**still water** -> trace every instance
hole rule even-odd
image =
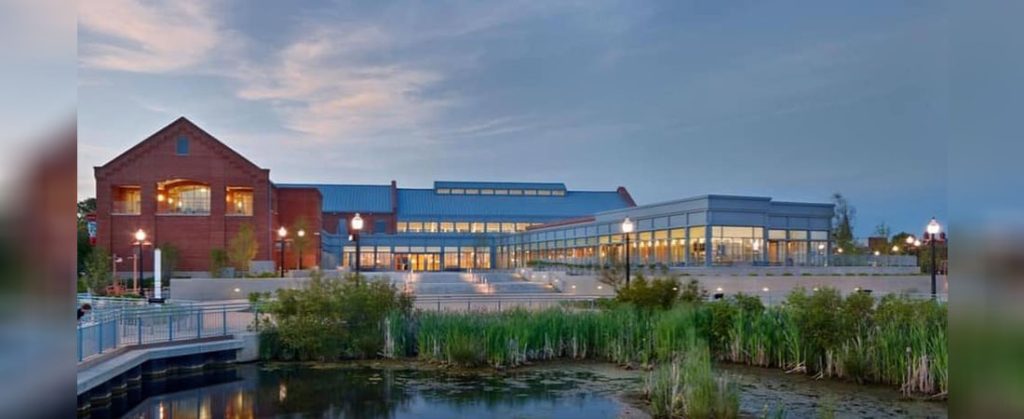
[[[163,382],[147,383],[105,413],[110,417],[149,418],[302,417],[397,418],[646,418],[641,400],[644,372],[624,370],[609,364],[587,363],[544,364],[507,371],[483,369],[470,371],[447,370],[416,362],[360,362],[332,364],[248,364],[190,377],[177,377]],[[895,388],[881,386],[865,386],[788,374],[775,370],[719,364],[717,371],[737,381],[741,389],[740,406],[743,417],[775,417],[780,408],[784,418],[819,417],[826,407],[836,417],[863,417],[884,418],[907,417],[943,418],[948,416],[946,402],[902,400]]]

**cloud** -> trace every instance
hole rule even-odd
[[[443,78],[440,72],[409,61],[395,60],[379,61],[376,56],[396,48],[395,38],[372,25],[352,28],[320,28],[288,45],[266,62],[248,63],[238,74],[240,85],[237,95],[242,99],[266,102],[282,116],[286,127],[322,141],[344,140],[356,141],[387,132],[413,128],[431,118],[450,102],[444,99],[424,98],[423,91]]]
[[[110,70],[146,73],[163,73],[188,68],[203,62],[217,46],[221,39],[217,24],[206,2],[199,0],[184,0],[146,4],[129,0],[90,0],[83,3],[79,10],[80,29],[90,36],[84,37],[80,50],[80,60],[84,66]]]

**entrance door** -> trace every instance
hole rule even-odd
[[[414,271],[438,271],[440,268],[440,254],[428,253],[409,254],[409,261]]]

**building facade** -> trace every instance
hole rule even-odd
[[[183,117],[108,163],[96,168],[98,244],[120,255],[131,255],[136,248],[132,233],[141,228],[149,234],[151,245],[162,246],[168,243],[180,249],[179,271],[193,273],[209,271],[211,251],[227,248],[243,224],[253,227],[259,245],[256,259],[293,269],[299,266],[298,247],[285,240],[283,259],[277,229],[285,226],[293,238],[297,228],[308,229],[311,244],[303,249],[301,266],[350,269],[356,265],[357,244],[361,270],[403,270],[426,271],[516,268],[540,262],[600,266],[623,263],[626,250],[621,225],[627,216],[637,225],[630,238],[630,262],[636,264],[674,266],[780,265],[823,265],[828,255],[833,204],[781,202],[764,197],[708,195],[639,207],[624,187],[603,191],[575,191],[561,183],[436,181],[431,188],[400,188],[395,181],[381,185],[271,183],[268,169],[260,168]],[[351,219],[358,213],[365,225],[360,232],[351,231]]]

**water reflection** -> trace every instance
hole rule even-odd
[[[340,365],[302,366],[281,364],[268,366],[244,365],[234,367],[235,380],[193,389],[175,391],[150,397],[124,415],[131,418],[188,418],[298,416],[377,418],[464,417],[550,417],[591,419],[620,416],[624,411],[635,411],[617,400],[617,394],[624,389],[634,389],[640,384],[636,377],[614,378],[585,371],[560,371],[550,370],[503,373],[492,372],[456,373],[405,368]]]

